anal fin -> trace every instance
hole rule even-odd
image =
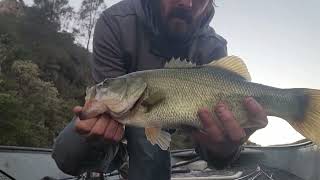
[[[153,145],[157,144],[162,150],[168,150],[168,149],[170,145],[171,139],[171,135],[167,132],[164,131],[159,128],[149,127],[151,128],[145,128],[145,134],[147,138],[148,141]]]

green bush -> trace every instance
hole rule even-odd
[[[39,147],[51,147],[55,137],[61,130],[71,119],[73,115],[71,109],[76,105],[82,105],[84,98],[86,86],[92,83],[88,60],[91,55],[86,49],[74,43],[74,38],[72,34],[64,32],[57,32],[56,24],[41,17],[40,11],[34,7],[26,7],[24,16],[0,15],[0,145],[9,145]]]

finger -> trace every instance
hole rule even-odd
[[[233,114],[224,103],[219,103],[216,107],[215,112],[216,110],[217,115],[221,122],[225,130],[226,135],[227,134],[231,141],[236,142],[241,142],[244,136],[245,138],[245,134],[244,130],[243,130],[235,119]]]
[[[82,110],[82,107],[80,106],[76,106],[71,110],[75,113],[74,114],[78,115]]]
[[[200,120],[205,128],[210,128],[211,126],[215,126],[215,124],[211,115],[208,109],[204,108],[200,109],[199,108],[198,115],[200,119]]]
[[[99,137],[103,137],[104,135],[105,130],[107,127],[109,123],[109,121],[108,121],[102,116],[100,116],[100,117],[95,124],[92,129],[89,135],[89,137],[93,137],[94,138]]]
[[[245,106],[247,108],[248,112],[249,120],[257,123],[257,129],[263,128],[267,126],[268,122],[267,114],[266,113],[262,106],[253,98],[251,97],[249,97],[244,100]]]
[[[200,111],[199,109],[199,114],[200,120],[203,124],[205,132],[210,139],[215,143],[220,143],[224,141],[225,140],[223,131],[215,122],[212,115],[209,111],[205,109],[201,109]]]
[[[115,142],[119,142],[122,138],[124,133],[124,127],[119,123],[115,134],[113,139],[114,139]]]
[[[105,115],[103,116],[107,118],[105,119],[108,119],[109,123],[106,129],[105,128],[104,137],[107,141],[108,140],[114,141],[114,136],[117,130],[118,124],[116,121]]]
[[[97,118],[94,118],[85,120],[81,120],[77,117],[75,121],[75,130],[80,134],[86,134],[90,133],[91,130],[95,124],[97,120]]]

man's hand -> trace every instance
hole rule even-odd
[[[84,120],[80,120],[78,116],[75,121],[75,128],[78,133],[86,136],[90,139],[104,139],[106,142],[115,143],[119,142],[122,138],[124,134],[124,127],[118,122],[112,119],[107,114],[103,114],[99,116],[94,118]],[[73,108],[73,112],[77,115],[81,112],[82,108],[83,107],[77,106]]]
[[[193,134],[194,139],[202,146],[207,147],[211,154],[215,157],[222,159],[230,156],[238,150],[239,146],[243,144],[257,129],[263,128],[268,124],[267,116],[261,105],[257,103],[252,97],[244,99],[244,104],[248,111],[249,121],[255,122],[259,125],[254,129],[244,129],[240,127],[238,123],[234,117],[232,112],[228,110],[227,104],[220,103],[216,106],[214,110],[218,118],[219,119],[214,119],[212,115],[208,109],[200,109],[198,113],[201,121],[204,127],[204,131],[195,131]]]

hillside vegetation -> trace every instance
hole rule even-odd
[[[89,66],[90,54],[86,49],[79,45],[75,44],[75,36],[71,33],[58,31],[60,26],[59,21],[53,21],[46,17],[43,10],[37,6],[29,7],[24,6],[23,13],[0,13],[0,130],[0,145],[9,145],[43,147],[51,147],[53,141],[55,137],[59,132],[71,119],[73,115],[71,109],[76,105],[83,104],[84,95],[86,86],[92,83]]]

